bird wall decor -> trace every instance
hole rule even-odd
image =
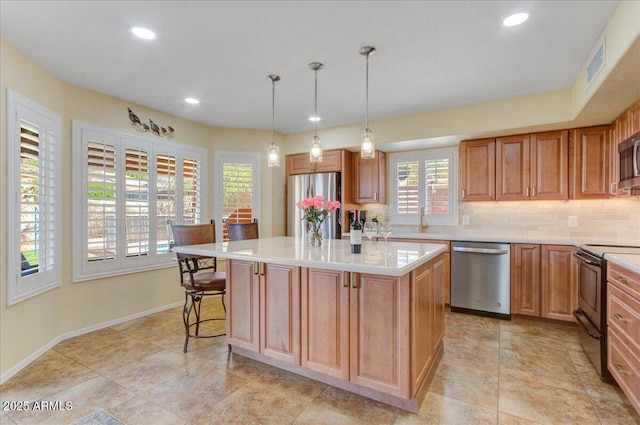
[[[158,125],[149,118],[149,124],[143,123],[137,115],[129,108],[127,108],[130,120],[132,124],[137,131],[144,132],[150,132],[160,137],[172,138],[176,135],[174,133],[174,129],[170,126],[164,127]]]

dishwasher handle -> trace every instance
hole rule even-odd
[[[508,250],[504,249],[481,248],[464,247],[454,247],[453,250],[457,252],[471,253],[488,254],[508,254],[509,252]]]

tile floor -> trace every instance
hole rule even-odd
[[[102,409],[128,425],[199,424],[579,424],[640,424],[640,419],[618,387],[602,383],[578,344],[576,329],[519,320],[510,322],[447,312],[444,355],[418,414],[413,414],[235,355],[228,356],[226,343],[221,339],[190,340],[188,354],[182,354],[183,330],[180,309],[173,309],[63,341],[0,387],[1,402],[38,400],[71,402],[72,410],[38,411],[1,411],[0,424],[69,424]]]

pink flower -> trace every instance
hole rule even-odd
[[[320,210],[323,208],[324,200],[323,196],[317,195],[319,196],[314,197],[313,200],[313,207],[318,210]]]
[[[327,204],[327,208],[329,212],[333,212],[340,208],[341,204],[339,201],[328,201]]]

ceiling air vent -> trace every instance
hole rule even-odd
[[[587,67],[586,76],[587,88],[603,68],[605,63],[605,38],[602,39],[591,59]]]

